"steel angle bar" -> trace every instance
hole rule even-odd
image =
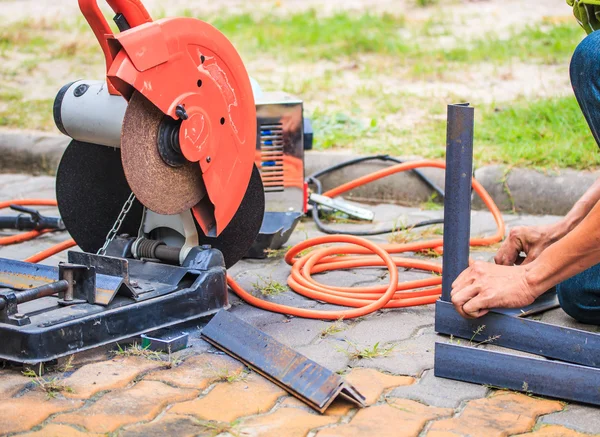
[[[463,105],[448,105],[448,112],[446,158],[445,188],[444,209],[444,241],[442,291],[442,300],[449,303],[452,284],[459,274],[468,267],[470,232],[471,193],[472,185],[474,108],[465,104]]]
[[[451,335],[461,338],[483,341],[490,337],[494,337],[494,344],[500,346],[550,358],[588,366],[600,367],[600,334],[545,323],[525,318],[518,318],[501,314],[489,313],[485,316],[477,319],[466,319],[459,315],[450,303],[439,301],[436,304],[435,331],[441,334]],[[481,326],[485,326],[481,333],[475,335]]]
[[[512,308],[494,309],[493,312],[516,317],[525,317],[541,313],[556,308],[560,307],[558,298],[555,287],[539,297],[531,304],[521,308]]]
[[[202,338],[226,353],[242,362],[301,400],[322,414],[339,394],[359,406],[365,406],[365,398],[349,384],[344,381],[340,376],[277,341],[268,335],[252,326],[226,311],[220,311],[203,329],[201,334]]]
[[[551,397],[600,405],[600,370],[580,365],[521,356],[452,344],[435,343],[434,376],[481,384],[484,384]]]

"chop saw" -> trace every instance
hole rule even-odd
[[[0,259],[0,359],[22,362],[41,362],[207,315],[228,306],[225,270],[247,254],[259,233],[266,205],[261,172],[256,166],[257,113],[252,84],[240,56],[226,37],[209,24],[194,18],[167,18],[154,21],[139,0],[107,0],[120,33],[113,33],[95,0],[79,0],[80,9],[94,32],[106,59],[106,81],[77,81],[64,86],[55,100],[54,115],[58,128],[73,139],[63,155],[56,176],[57,203],[64,225],[83,252],[69,251],[68,262],[55,267]]]

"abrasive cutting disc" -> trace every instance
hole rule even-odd
[[[130,187],[140,202],[150,210],[160,214],[170,215],[179,213],[192,208],[205,196],[206,192],[202,178],[201,170],[198,163],[186,162],[180,167],[172,167],[165,163],[159,153],[158,146],[158,135],[160,124],[166,116],[140,93],[136,91],[130,99],[123,122],[121,141],[122,161],[124,172]]]
[[[200,245],[208,244],[222,252],[224,256],[226,267],[229,268],[247,255],[259,232],[264,217],[265,203],[264,190],[259,171],[254,165],[249,183],[242,201],[238,209],[229,224],[217,238],[206,237],[201,228],[197,225]]]
[[[120,149],[94,144],[84,143],[73,140],[63,154],[56,174],[56,194],[59,211],[68,231],[81,249],[94,254],[102,246],[108,233],[113,226],[124,204],[131,192],[122,169]],[[139,202],[135,201],[119,230],[119,234],[137,235],[141,220],[143,208]]]

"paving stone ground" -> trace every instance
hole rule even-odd
[[[332,322],[292,318],[259,310],[231,296],[232,313],[329,368],[340,373],[367,397],[368,407],[360,410],[345,401],[337,401],[322,415],[317,413],[270,382],[200,340],[200,329],[205,321],[188,328],[191,347],[174,355],[171,359],[110,353],[114,345],[79,354],[60,369],[51,369],[44,377],[63,389],[50,398],[33,379],[21,375],[22,368],[8,367],[0,371],[0,434],[42,437],[117,436],[127,437],[158,436],[413,436],[497,436],[520,435],[547,437],[600,435],[600,409],[436,378],[433,374],[433,348],[436,341],[449,341],[433,331],[434,311],[432,306],[383,311],[355,320]],[[289,269],[280,256],[263,260],[244,260],[229,271],[244,288],[252,290],[255,283],[267,279],[285,284]],[[0,200],[23,197],[53,197],[53,178],[18,175],[0,175]],[[373,268],[317,275],[317,279],[326,283],[353,286],[386,282],[386,273]],[[424,211],[390,205],[375,206],[376,221],[390,223],[401,217],[408,223],[441,215],[441,211]],[[46,235],[30,243],[0,248],[0,257],[22,259],[67,237],[63,235]],[[288,291],[279,295],[264,298],[275,302],[319,309],[329,309],[333,306],[305,299]],[[473,235],[494,232],[494,222],[485,211],[473,214]],[[352,358],[351,350],[373,347],[376,343],[391,350],[387,356],[370,359]],[[506,219],[508,225],[547,223],[557,218],[509,215]],[[289,245],[319,234],[308,220],[300,224]],[[553,310],[542,317],[543,321],[578,326],[559,310]],[[401,281],[426,277],[427,273],[400,271]],[[473,252],[475,259],[490,259],[494,252]],[[64,254],[47,261],[51,265],[66,258]],[[388,236],[372,238],[378,242],[387,242]],[[350,225],[339,225],[342,231]]]

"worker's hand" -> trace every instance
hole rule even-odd
[[[537,296],[532,286],[526,279],[527,268],[520,266],[503,266],[477,261],[461,274],[452,285],[451,300],[457,311],[465,318],[476,318],[485,315],[491,308],[519,308],[531,304]]]
[[[496,264],[507,266],[512,266],[516,264],[528,264],[535,260],[546,248],[558,240],[562,235],[559,224],[555,224],[533,227],[516,227],[511,230],[507,239],[503,242],[494,259]],[[526,255],[526,259],[522,259],[519,254],[523,251]]]

